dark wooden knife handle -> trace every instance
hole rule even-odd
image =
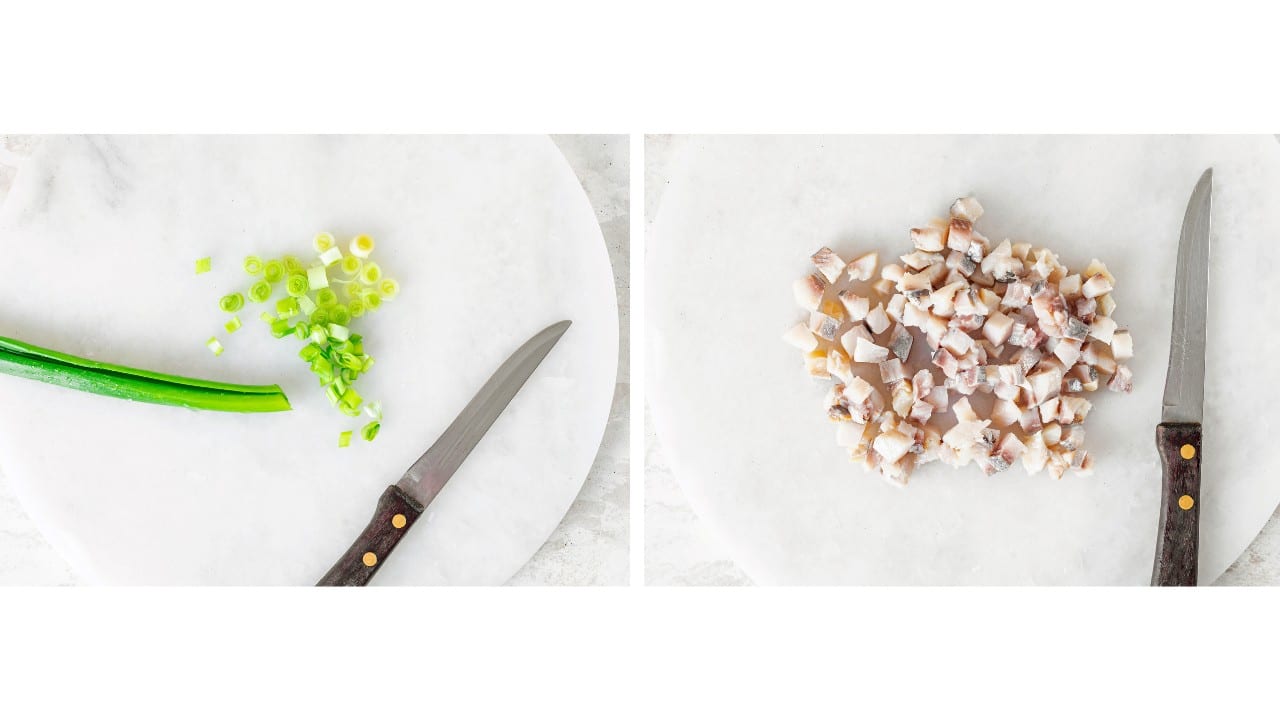
[[[381,495],[372,518],[366,527],[331,569],[322,577],[316,586],[366,586],[405,534],[422,514],[425,508],[397,486],[392,485]]]
[[[1151,584],[1155,586],[1193,586],[1197,584],[1198,560],[1198,524],[1201,495],[1201,444],[1202,432],[1200,423],[1163,423],[1157,426],[1156,441],[1163,468],[1162,496],[1156,552]]]

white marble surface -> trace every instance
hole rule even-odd
[[[610,414],[609,426],[587,482],[558,529],[529,563],[510,580],[522,584],[607,584],[624,582],[626,575],[626,410],[615,407]],[[625,138],[582,137],[557,139],[592,198],[605,233],[616,275],[626,276],[627,244]],[[79,580],[45,543],[8,493],[0,493],[0,584],[69,584]],[[622,374],[613,395],[625,398],[626,376]],[[624,288],[619,288],[620,297],[626,297]]]
[[[690,509],[673,477],[656,438],[651,433],[646,462],[646,578],[652,584],[739,584],[750,581],[730,558],[725,545],[711,533]],[[1277,524],[1273,521],[1241,557],[1218,581],[1222,584],[1267,584],[1275,582],[1280,564],[1277,560]],[[646,149],[647,204],[646,221],[652,222],[659,198],[666,186],[665,163],[673,145],[685,142],[684,138],[650,137]]]

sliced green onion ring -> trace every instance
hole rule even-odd
[[[338,447],[342,448],[349,447],[353,433],[353,432],[349,430],[339,433]]]
[[[219,302],[219,306],[224,312],[233,313],[238,311],[243,307],[244,299],[240,293],[232,293],[222,297]]]
[[[343,258],[339,266],[341,271],[348,277],[353,277],[359,274],[362,267],[362,262],[360,258],[354,255],[348,255]]]
[[[270,283],[264,279],[253,284],[248,291],[249,300],[256,303],[266,302],[270,297],[272,293],[272,289]]]
[[[293,256],[285,256],[282,261],[285,271],[289,273],[297,272],[301,272],[305,270],[305,268],[297,257]]]
[[[338,304],[337,296],[331,288],[326,287],[318,290],[316,294],[316,303],[322,308],[330,308]]]
[[[385,278],[378,283],[378,290],[383,299],[388,300],[392,300],[398,295],[399,289],[399,284],[395,279]]]
[[[263,267],[264,280],[269,283],[274,283],[279,282],[284,279],[286,270],[285,266],[281,261],[272,259],[266,262]]]
[[[380,429],[380,422],[376,421],[373,421],[364,426],[361,430],[361,436],[365,441],[372,442],[376,437]]]
[[[350,321],[351,317],[349,309],[346,305],[338,304],[330,308],[329,313],[331,323],[335,323],[339,325],[347,325]]]
[[[363,284],[372,286],[377,284],[381,278],[381,267],[375,262],[369,262],[364,264],[360,274],[360,280]]]
[[[215,356],[219,356],[224,352],[224,347],[216,337],[212,337],[207,341],[206,345]]]
[[[317,253],[323,253],[335,247],[335,240],[333,235],[327,232],[320,232],[313,238],[313,247]]]
[[[290,274],[286,283],[286,292],[292,298],[297,298],[307,293],[309,288],[307,277],[305,274],[295,272]]]
[[[243,267],[246,273],[250,275],[259,275],[263,273],[263,261],[258,256],[247,256],[244,260]]]
[[[195,260],[195,274],[201,274],[209,272],[211,269],[212,264],[210,256]]]
[[[242,327],[242,324],[238,316],[233,315],[224,325],[224,329],[229,333],[233,333]]]
[[[349,253],[360,258],[367,258],[373,250],[375,244],[373,238],[367,235],[359,235],[352,239],[349,245]]]

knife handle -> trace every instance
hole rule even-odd
[[[422,514],[425,508],[395,485],[390,485],[381,496],[371,520],[349,548],[321,579],[316,586],[366,586],[405,534]]]
[[[1201,425],[1197,423],[1161,423],[1156,430],[1156,441],[1163,468],[1161,511],[1154,565],[1151,584],[1155,586],[1193,586],[1197,584],[1198,558],[1198,525],[1200,506],[1201,474]]]

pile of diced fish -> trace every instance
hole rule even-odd
[[[976,199],[966,196],[950,206],[950,220],[936,220],[909,232],[915,250],[877,272],[878,254],[868,253],[847,262],[825,246],[811,257],[816,271],[794,284],[796,301],[811,315],[783,335],[785,340],[803,351],[809,376],[836,381],[824,398],[825,413],[837,426],[837,441],[856,462],[903,486],[916,466],[936,460],[957,468],[973,462],[988,475],[1005,470],[1020,460],[1029,474],[1045,469],[1058,479],[1070,468],[1088,473],[1094,461],[1084,448],[1084,421],[1093,405],[1082,396],[1104,385],[1112,391],[1130,393],[1133,378],[1125,362],[1134,356],[1131,335],[1112,319],[1114,278],[1096,258],[1080,274],[1068,271],[1051,251],[1005,240],[995,245],[973,228],[983,211]]]

